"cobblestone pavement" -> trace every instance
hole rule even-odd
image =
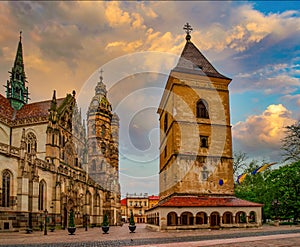
[[[0,233],[0,246],[25,246],[32,247],[36,246],[43,247],[49,246],[62,247],[75,247],[92,246],[99,247],[103,246],[107,247],[112,246],[133,246],[164,247],[179,246],[183,247],[198,246],[214,246],[223,247],[227,246],[234,247],[252,247],[256,246],[265,247],[279,247],[288,246],[295,247],[300,246],[300,226],[282,226],[278,227],[270,226],[265,226],[258,228],[215,230],[173,231],[174,232],[156,232],[146,229],[144,224],[138,224],[135,233],[129,233],[127,225],[120,227],[110,227],[109,234],[103,234],[101,228],[90,228],[86,231],[82,228],[77,229],[75,235],[68,235],[67,230],[57,230],[54,232],[50,232],[46,235],[42,232],[33,232],[31,235],[24,232]]]

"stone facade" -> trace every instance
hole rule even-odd
[[[244,219],[255,216],[255,224],[251,223],[251,227],[261,225],[261,205],[239,200],[234,197],[233,165],[232,152],[232,141],[230,119],[229,92],[228,87],[231,79],[219,73],[209,62],[191,41],[191,37],[188,32],[186,39],[186,44],[175,68],[170,72],[158,111],[161,131],[160,142],[160,168],[159,179],[160,201],[158,206],[147,211],[149,225],[157,225],[157,229],[180,229],[185,225],[198,228],[217,227],[223,226],[221,217],[238,218],[235,207],[239,207],[238,211],[242,211]],[[196,224],[196,220],[186,220],[186,218],[197,218],[197,213],[201,213],[207,219],[205,224]],[[240,223],[240,220],[231,220],[224,222],[228,225]],[[223,207],[217,204],[224,199]],[[240,204],[236,205],[231,203],[232,201]],[[204,204],[202,198],[207,198]],[[176,219],[170,219],[176,215]],[[199,196],[200,200],[196,200]]]
[[[107,211],[111,212],[110,217],[110,224],[117,224],[120,220],[120,200],[118,180],[113,181],[118,184],[113,188],[104,186],[97,182],[87,173],[86,168],[94,156],[89,157],[87,141],[90,137],[86,135],[84,123],[81,117],[81,113],[76,104],[75,93],[67,94],[65,98],[56,99],[55,90],[51,100],[28,104],[28,89],[24,68],[21,37],[10,79],[7,83],[7,97],[0,95],[0,230],[6,230],[30,228],[39,228],[47,216],[49,224],[66,227],[70,210],[75,211],[75,225],[83,225],[85,218],[89,224],[98,225],[102,222],[103,214]],[[114,157],[118,154],[118,147],[115,146],[113,159],[116,173],[118,169],[118,159]],[[118,135],[114,134],[114,141],[118,144]],[[118,122],[113,129],[118,133]],[[104,157],[99,155],[100,159]]]

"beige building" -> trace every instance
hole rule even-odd
[[[217,71],[191,41],[190,33],[191,29],[187,22],[185,26],[187,33],[185,46],[176,66],[170,73],[158,110],[161,131],[160,142],[160,169],[159,178],[160,200],[157,206],[147,211],[147,222],[149,227],[159,230],[231,227],[245,227],[261,225],[261,205],[239,199],[234,196],[234,187],[232,161],[232,141],[230,119],[229,94],[228,86],[231,80]]]
[[[75,225],[82,225],[86,214],[90,224],[100,224],[104,213],[109,212],[111,224],[116,224],[120,219],[120,200],[118,176],[114,176],[115,180],[110,182],[115,186],[104,187],[89,176],[86,169],[95,156],[89,157],[89,147],[86,140],[91,140],[90,131],[86,137],[86,131],[81,117],[81,113],[76,104],[75,93],[67,94],[65,98],[56,99],[55,90],[51,100],[28,104],[28,87],[24,67],[22,42],[20,37],[15,61],[6,85],[6,97],[0,94],[0,230],[10,230],[20,228],[37,228],[47,215],[50,224],[66,227],[70,210],[75,211]],[[112,149],[114,154],[113,159],[114,172],[118,172],[118,159],[114,157],[118,152],[118,145],[114,143]],[[111,137],[109,123],[107,123],[107,140]],[[117,143],[118,136],[116,135],[113,142]],[[117,122],[113,128],[118,128]],[[99,158],[103,158],[102,153]]]
[[[145,211],[154,206],[158,203],[159,199],[159,197],[154,195],[150,196],[149,197],[147,193],[142,194],[138,194],[134,193],[136,194],[127,194],[125,198],[121,200],[121,206],[122,218],[124,222],[128,222],[132,212],[136,223],[146,223],[146,216]]]

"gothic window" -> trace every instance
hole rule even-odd
[[[166,158],[167,154],[167,144],[164,149],[164,158]]]
[[[96,161],[94,160],[92,160],[92,168],[91,166],[93,172],[94,171],[96,170]]]
[[[39,189],[38,206],[38,210],[43,210],[45,209],[46,201],[46,183],[43,179],[42,181],[40,181],[39,185]]]
[[[166,133],[167,132],[168,124],[168,115],[166,112],[164,119],[164,132]]]
[[[95,124],[92,124],[91,129],[92,136],[93,135],[97,134],[96,133],[96,128]]]
[[[37,150],[37,139],[34,133],[33,132],[29,132],[27,135],[26,140],[27,148],[27,152],[30,153],[35,153]]]
[[[106,146],[104,142],[101,143],[101,148],[102,154],[105,154]]]
[[[103,124],[101,127],[101,134],[103,138],[105,135],[105,126]]]
[[[200,146],[203,148],[208,148],[208,136],[200,136]]]
[[[208,105],[206,101],[204,100],[199,100],[197,103],[196,108],[196,112],[197,118],[203,118],[207,119],[209,118],[208,109]]]
[[[11,183],[12,177],[11,173],[7,170],[5,170],[2,174],[2,207],[9,207],[10,205],[10,201]]]
[[[92,152],[95,153],[96,153],[96,143],[94,141],[92,144]]]

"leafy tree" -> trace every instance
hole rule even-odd
[[[264,204],[263,209],[263,218],[267,219],[279,217],[282,219],[292,219],[297,220],[300,216],[300,202],[299,198],[300,192],[300,161],[299,161],[292,164],[283,166],[277,169],[273,170],[268,169],[263,172],[256,173],[255,175],[251,175],[251,172],[258,168],[257,162],[251,162],[246,172],[250,173],[240,185],[235,185],[235,192],[236,196],[242,199]]]
[[[287,165],[283,166],[278,169],[272,171],[269,175],[266,180],[270,191],[272,192],[273,200],[272,211],[274,217],[277,213],[280,218],[287,219],[292,219],[297,220],[300,216],[300,202],[299,198],[300,192],[300,161]],[[274,201],[278,201],[277,205],[274,204]]]
[[[282,140],[282,149],[284,153],[285,158],[284,161],[292,161],[296,162],[300,160],[300,121],[298,121],[298,122],[292,125],[286,127],[286,135]]]

